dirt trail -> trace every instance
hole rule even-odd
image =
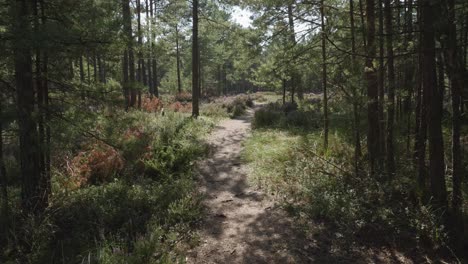
[[[187,263],[306,263],[310,261],[302,259],[300,252],[301,244],[294,231],[292,221],[275,203],[268,195],[257,189],[248,185],[246,171],[246,165],[242,163],[240,158],[243,142],[250,132],[250,121],[254,111],[250,110],[244,118],[223,121],[210,136],[209,142],[212,147],[212,152],[208,158],[199,164],[200,180],[200,189],[205,195],[204,203],[208,212],[207,216],[202,225],[200,233],[201,238],[200,245],[192,250],[187,257]]]

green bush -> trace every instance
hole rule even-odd
[[[446,229],[441,223],[442,212],[427,206],[421,207],[409,202],[411,195],[408,191],[408,185],[415,184],[404,177],[399,177],[393,181],[384,182],[370,176],[365,170],[364,163],[359,177],[354,174],[353,159],[353,147],[336,134],[331,134],[327,152],[323,150],[321,132],[297,135],[279,130],[257,130],[245,144],[244,157],[249,163],[252,179],[260,186],[277,193],[279,197],[284,197],[284,201],[288,208],[301,217],[324,220],[333,227],[334,232],[338,232],[352,241],[356,241],[354,236],[364,233],[373,234],[384,232],[389,235],[416,234],[412,239],[430,241],[436,246],[446,245],[447,241]]]
[[[272,110],[265,107],[260,109],[255,112],[253,121],[252,125],[256,128],[269,127],[276,127],[283,118],[284,113],[277,111]]]
[[[312,110],[308,110],[298,109],[296,104],[290,104],[282,105],[278,103],[271,103],[256,111],[254,116],[253,125],[256,128],[297,128],[305,130],[309,130],[319,127],[320,116],[318,112]]]
[[[131,111],[127,113],[122,111],[97,118],[95,133],[107,144],[111,144],[125,159],[125,169],[116,174],[107,181],[70,189],[66,184],[70,177],[66,170],[54,169],[53,188],[50,205],[41,217],[22,217],[20,210],[14,209],[12,218],[21,220],[15,227],[14,234],[18,234],[8,248],[0,252],[0,263],[4,260],[13,260],[20,263],[51,263],[58,258],[66,263],[80,263],[89,259],[94,263],[153,263],[176,262],[177,258],[175,251],[178,242],[189,238],[189,226],[199,219],[201,213],[200,198],[195,192],[192,171],[194,161],[205,154],[208,148],[203,142],[203,138],[214,126],[214,122],[209,119],[193,119],[177,113],[168,113],[164,116],[137,111]],[[84,141],[82,145],[93,146]]]

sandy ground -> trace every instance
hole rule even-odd
[[[200,179],[199,180],[200,190],[205,196],[204,204],[208,214],[202,225],[200,232],[200,245],[192,250],[187,257],[187,263],[304,263],[309,262],[298,254],[301,244],[296,233],[293,228],[293,222],[274,202],[271,198],[260,190],[248,185],[247,180],[246,165],[242,164],[240,157],[242,149],[242,143],[250,132],[250,121],[254,111],[250,110],[245,117],[221,122],[209,139],[212,150],[210,157],[199,164]]]

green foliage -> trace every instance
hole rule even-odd
[[[249,95],[236,95],[238,96],[226,97],[218,98],[212,102],[202,105],[201,110],[202,114],[206,116],[220,118],[227,118],[225,117],[235,118],[241,116],[245,114],[247,109],[254,106],[253,98]]]
[[[67,263],[79,263],[90,260],[97,263],[174,263],[178,258],[176,250],[179,243],[190,238],[189,231],[192,224],[199,220],[201,214],[200,197],[195,193],[191,169],[194,161],[206,153],[207,148],[202,139],[215,124],[208,119],[196,119],[188,118],[182,114],[170,112],[163,116],[158,114],[137,111],[119,112],[97,117],[96,132],[106,144],[111,144],[115,152],[122,156],[125,162],[125,168],[106,181],[72,186],[68,183],[74,179],[66,170],[56,170],[53,177],[54,189],[49,207],[41,217],[22,217],[19,210],[13,210],[14,218],[23,219],[13,230],[16,239],[7,250],[2,252],[2,258],[28,263],[48,263],[58,256]],[[88,144],[85,139],[82,144],[97,152],[95,144]],[[105,163],[108,159],[99,155],[100,164]],[[90,162],[91,158],[85,158],[82,163]],[[95,172],[102,173],[102,169]]]
[[[290,104],[287,104],[283,106],[278,103],[271,103],[266,106],[256,111],[254,117],[253,126],[256,128],[284,128],[288,129],[293,128],[305,130],[309,130],[315,128],[317,128],[320,120],[320,113],[314,109],[314,110],[303,108],[296,109],[297,107]]]
[[[411,202],[414,196],[409,187],[416,184],[411,168],[399,167],[402,174],[396,176],[395,180],[388,182],[368,176],[366,163],[360,163],[361,168],[357,177],[354,172],[354,150],[346,134],[340,132],[342,124],[338,121],[332,122],[333,128],[327,151],[323,151],[321,131],[314,131],[314,128],[305,129],[303,124],[308,122],[300,118],[293,118],[294,121],[287,121],[287,114],[276,104],[271,104],[255,112],[255,132],[246,142],[243,157],[249,163],[251,179],[258,185],[282,197],[286,207],[290,209],[299,217],[307,219],[323,220],[350,241],[356,241],[356,237],[368,234],[372,236],[384,232],[389,236],[405,237],[416,242],[430,242],[437,247],[445,246],[448,240],[447,230],[442,224],[442,212],[427,206],[420,206]],[[299,109],[289,113],[300,113],[306,109],[313,109],[314,105],[299,105]],[[299,134],[295,129],[291,129],[293,123],[302,127]]]

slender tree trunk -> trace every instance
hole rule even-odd
[[[138,59],[137,80],[140,84],[141,85],[146,85],[145,76],[145,68],[142,51],[143,47],[142,39],[141,20],[141,0],[137,0],[137,29],[138,51],[138,55],[137,53]],[[141,89],[139,88],[137,92],[138,92],[137,102],[138,108],[139,110],[141,107]]]
[[[33,82],[32,63],[29,37],[31,33],[30,25],[28,20],[30,15],[31,5],[27,0],[17,0],[15,7],[15,28],[16,36],[22,36],[15,40],[14,53],[15,76],[17,95],[18,118],[19,132],[20,154],[22,193],[22,205],[25,211],[35,213],[39,212],[45,208],[47,204],[47,200],[43,196],[42,189],[39,152],[41,151],[40,142],[38,141],[37,124],[34,117],[35,116],[34,105],[35,103]]]
[[[295,49],[296,44],[295,29],[293,13],[292,6],[291,2],[289,2],[287,7],[288,11],[288,17],[289,29],[291,46]],[[297,75],[295,67],[292,67],[292,69],[290,69],[290,74],[291,82],[290,80],[291,88],[291,102],[294,103],[294,96],[297,84]],[[302,99],[303,95],[301,91],[300,92],[298,88],[298,95],[299,99]]]
[[[360,130],[359,123],[360,125],[359,108],[359,97],[357,88],[354,84],[352,87],[353,96],[352,101],[353,99],[353,105],[354,127],[354,139],[355,143],[354,154],[354,160],[355,174],[358,175],[359,173],[359,160],[361,156]],[[356,69],[357,62],[356,61],[356,52],[355,31],[354,8],[353,0],[349,0],[350,10],[351,35],[352,59],[352,65],[353,69]]]
[[[379,63],[378,86],[378,107],[379,129],[379,144],[380,152],[382,156],[386,153],[385,136],[385,117],[384,113],[385,95],[385,75],[384,44],[385,40],[384,35],[384,23],[383,4],[383,0],[377,0],[379,8],[378,10],[379,14],[379,33],[378,31],[379,39]],[[380,157],[378,161],[380,170],[384,168],[384,159]]]
[[[8,187],[8,182],[3,157],[3,126],[1,118],[0,121],[0,187],[2,203],[1,206],[2,217],[0,219],[0,233],[2,237],[0,240],[0,244],[4,245],[8,242],[9,218],[9,210]],[[0,117],[2,114],[2,109],[3,97],[0,92]]]
[[[404,67],[405,68],[404,79],[403,84],[405,89],[407,89],[407,96],[405,97],[404,110],[405,114],[407,118],[407,138],[406,149],[408,153],[410,153],[411,131],[411,127],[412,107],[413,109],[412,103],[412,99],[414,92],[413,79],[415,70],[413,57],[411,57]],[[406,13],[406,33],[404,43],[404,47],[408,47],[408,43],[413,39],[413,0],[408,0],[408,9]],[[403,50],[408,51],[408,49],[406,48]]]
[[[145,0],[146,11],[147,31],[146,38],[147,36],[147,43],[148,56],[147,60],[148,78],[148,91],[151,98],[154,94],[153,78],[152,69],[152,59],[153,55],[152,46],[152,41],[153,41],[151,36],[153,28],[152,25],[153,25],[152,8],[152,3],[149,3],[149,0]],[[151,9],[151,16],[150,13],[150,7]]]
[[[51,149],[50,151],[51,143],[51,131],[49,123],[51,119],[51,113],[49,105],[49,93],[48,70],[48,62],[49,60],[47,51],[43,51],[42,68],[41,70],[42,74],[42,96],[43,104],[42,102],[43,108],[42,115],[44,119],[45,135],[45,140],[43,149],[44,153],[44,159],[45,165],[44,172],[43,187],[44,196],[48,202],[48,197],[51,192]],[[44,0],[39,0],[39,7],[41,11],[41,20],[42,24],[47,24],[47,19],[45,13],[45,7]]]
[[[40,180],[41,185],[40,188],[44,196],[48,196],[50,188],[48,185],[50,181],[47,174],[46,167],[46,153],[45,149],[49,146],[46,145],[46,139],[44,123],[45,121],[45,112],[46,110],[44,106],[45,99],[44,88],[44,76],[42,75],[43,65],[42,57],[43,53],[39,47],[36,47],[35,74],[36,93],[37,99],[37,116],[39,148],[38,154],[39,156],[39,167],[41,179]],[[39,11],[41,7],[37,0],[35,0],[33,9],[34,11],[34,29],[35,33],[40,32],[39,23],[40,25],[39,19],[40,21]]]
[[[326,42],[325,20],[324,7],[324,0],[321,0],[320,13],[321,11],[321,30],[322,38],[321,36],[322,44],[322,82],[323,94],[324,116],[324,149],[327,150],[328,148],[328,135],[329,131],[328,108],[327,84],[327,65]]]
[[[367,47],[367,35],[365,22],[364,17],[365,19],[363,3],[361,2],[364,0],[358,0],[360,16],[361,24],[361,28],[363,43],[364,48]]]
[[[445,168],[443,142],[441,123],[442,121],[442,94],[437,84],[435,53],[436,55],[434,21],[437,20],[436,16],[437,14],[432,0],[421,0],[422,7],[422,34],[423,70],[423,82],[424,90],[427,94],[429,98],[428,102],[429,104],[427,116],[428,128],[429,154],[429,173],[431,184],[431,192],[433,199],[435,205],[443,208],[447,208],[447,198],[445,178]]]
[[[105,83],[104,70],[104,64],[101,56],[98,53],[97,58],[98,68],[99,78],[99,82],[104,83]]]
[[[376,57],[375,34],[375,0],[366,0],[367,20],[367,53],[365,74],[367,83],[367,92],[368,104],[367,108],[368,112],[368,145],[369,159],[371,170],[371,174],[375,176],[377,172],[378,165],[380,158],[379,136],[380,132],[379,125],[379,117],[374,113],[378,113],[378,83],[376,70],[373,64],[373,61]]]
[[[385,16],[386,34],[387,50],[388,84],[387,123],[386,152],[387,150],[386,156],[387,162],[386,167],[388,176],[392,178],[396,171],[395,165],[394,146],[394,130],[395,108],[395,73],[394,64],[393,41],[392,9],[390,0],[385,0],[385,10],[384,8]]]
[[[159,86],[158,77],[158,72],[156,56],[155,43],[155,38],[154,27],[151,31],[151,38],[152,42],[151,45],[151,49],[153,53],[152,62],[152,69],[153,89],[152,87],[153,92],[156,97],[159,97],[159,93],[158,84]],[[152,0],[150,0],[150,15],[154,25],[156,25],[156,6],[157,2]],[[153,3],[154,5],[154,12],[153,9]]]
[[[93,52],[93,54],[92,58],[93,64],[94,82],[98,82],[98,72],[97,57],[96,52]]]
[[[88,84],[91,84],[91,76],[90,63],[91,65],[89,53],[88,51],[86,55],[87,65],[87,78]],[[88,94],[87,95],[88,97]]]
[[[199,105],[200,87],[199,81],[200,63],[198,33],[198,16],[199,0],[193,0],[192,13],[193,17],[192,40],[192,108],[192,116],[196,119],[199,115]]]
[[[443,47],[446,70],[451,86],[452,114],[452,168],[453,166],[452,179],[453,188],[452,197],[452,222],[453,224],[452,233],[455,239],[457,248],[461,249],[463,246],[464,231],[463,218],[463,195],[462,191],[463,179],[463,163],[460,138],[461,134],[461,92],[466,83],[464,80],[463,57],[459,57],[459,50],[457,46],[457,30],[455,22],[455,5],[454,0],[444,0],[442,2],[445,20],[443,21],[444,27],[444,31],[448,36],[441,41]]]
[[[123,90],[123,94],[125,102],[125,106],[126,110],[128,110],[130,106],[129,87],[129,68],[128,49],[125,49],[123,57],[122,69],[123,71],[123,86],[122,84]]]
[[[286,103],[286,87],[287,89],[286,80],[284,79],[282,79],[283,95],[283,105],[287,104]]]
[[[80,78],[81,89],[80,94],[82,102],[83,101],[85,101],[85,92],[84,90],[85,76],[83,62],[83,57],[81,54],[79,60]]]
[[[178,93],[180,94],[182,91],[181,77],[180,60],[179,40],[179,31],[177,23],[175,27],[176,33],[176,51],[177,69],[177,81]]]

